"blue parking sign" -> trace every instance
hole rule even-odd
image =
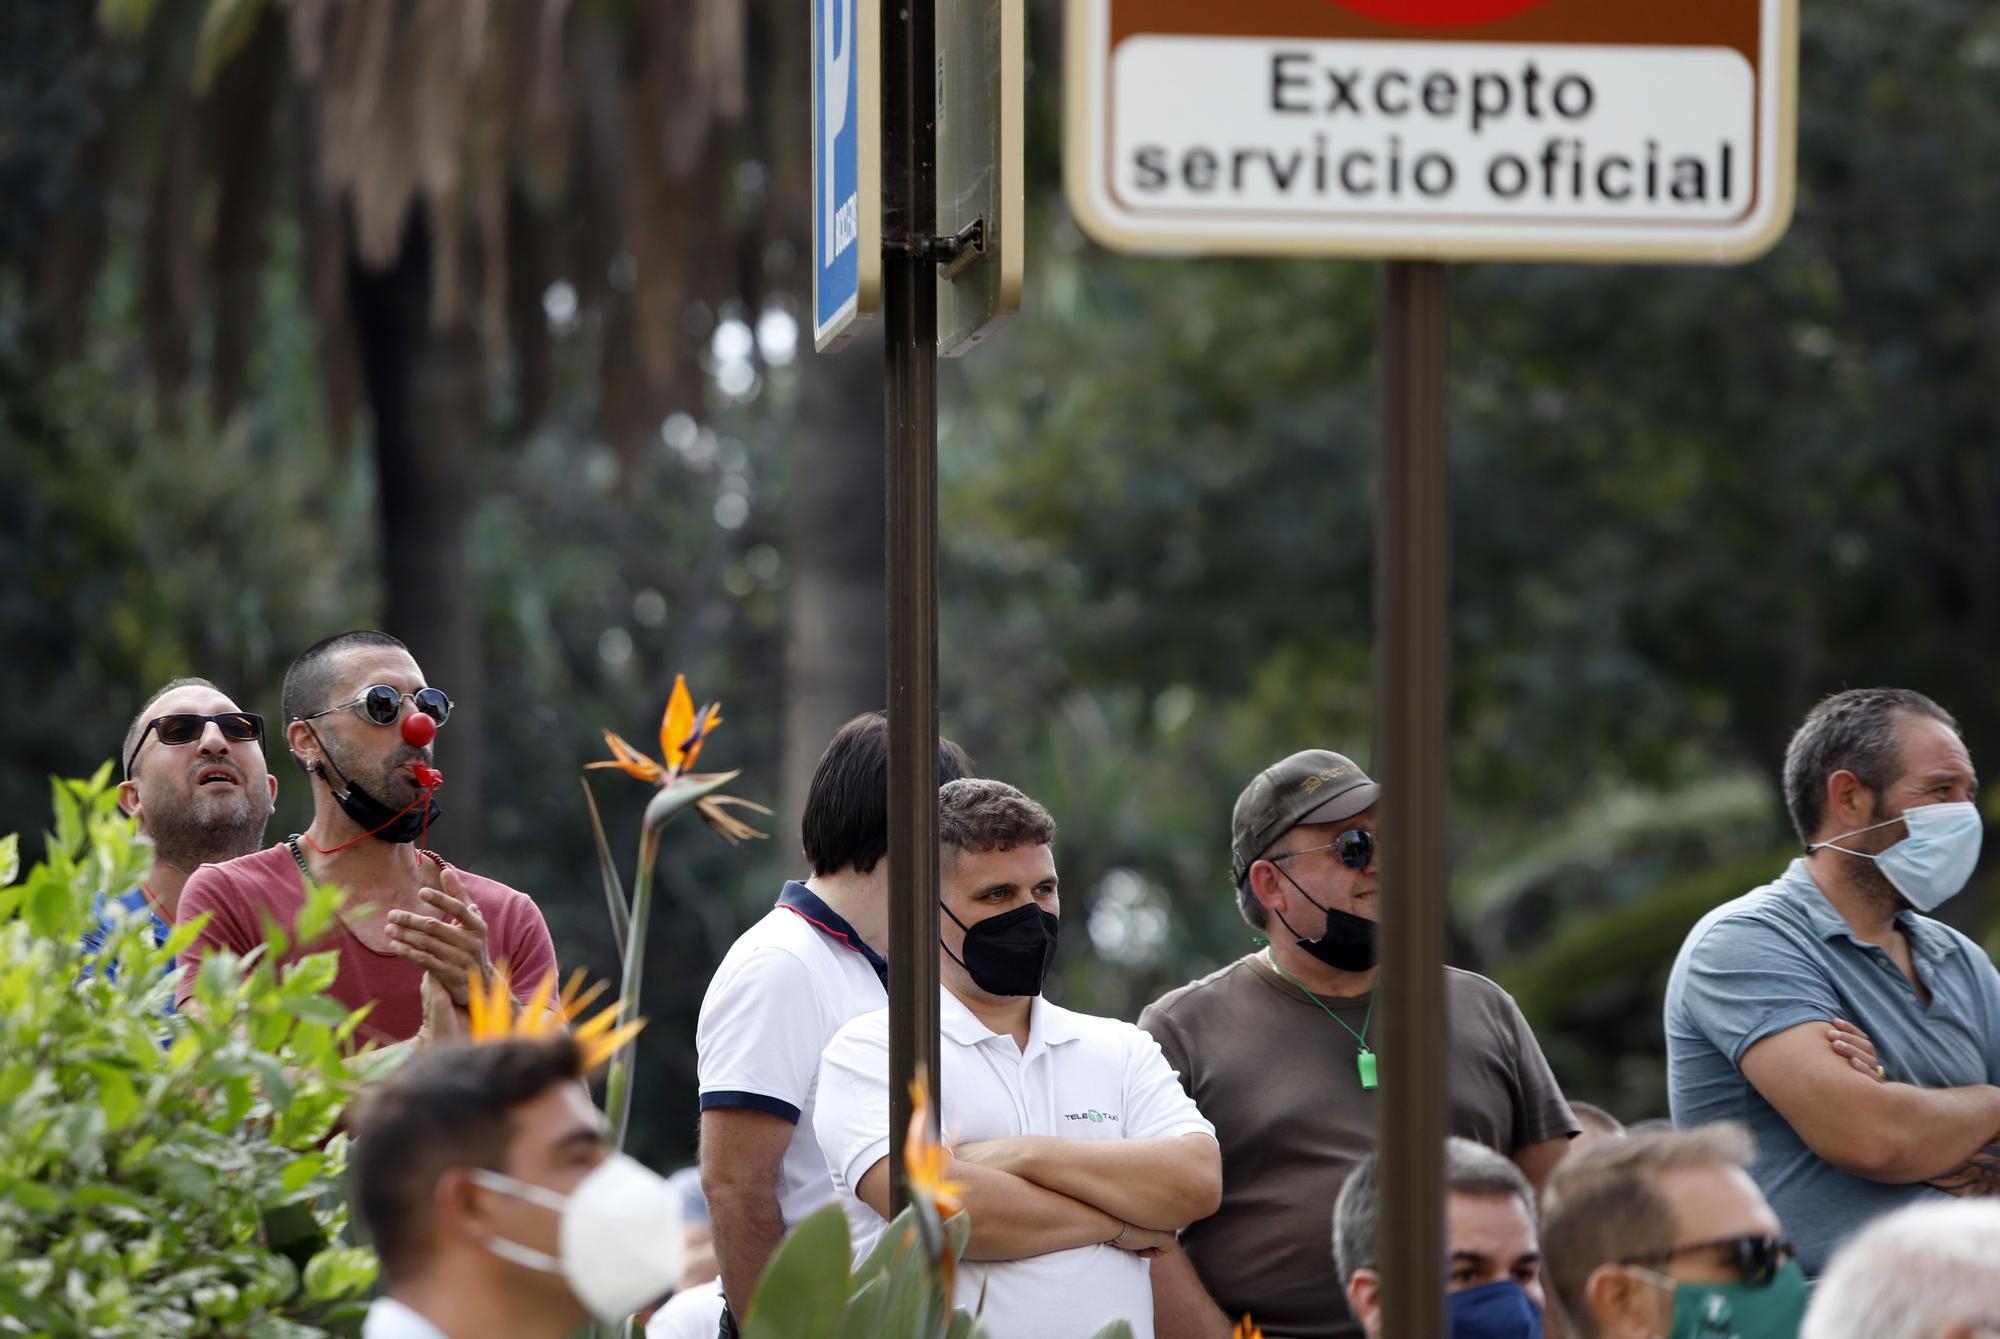
[[[862,43],[859,0],[812,0],[813,106],[813,165],[814,193],[812,238],[815,347],[824,348],[858,315],[862,275],[862,151],[860,85]]]

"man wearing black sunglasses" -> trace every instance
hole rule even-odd
[[[1182,1233],[1183,1251],[1156,1259],[1151,1275],[1159,1335],[1224,1339],[1234,1318],[1250,1311],[1268,1332],[1300,1339],[1357,1339],[1341,1282],[1326,1267],[1327,1215],[1349,1173],[1376,1148],[1380,1074],[1374,1052],[1379,849],[1375,809],[1380,789],[1354,762],[1331,751],[1307,749],[1257,774],[1236,802],[1232,818],[1231,868],[1239,911],[1259,935],[1257,951],[1154,1002],[1140,1017],[1217,1133],[1226,1172],[1221,1208]],[[1449,1132],[1507,1155],[1538,1188],[1579,1129],[1530,1029],[1510,997],[1483,977],[1449,968]]]
[[[340,967],[329,993],[352,1009],[373,1005],[357,1036],[382,1043],[423,1042],[463,1033],[471,987],[502,965],[526,996],[557,964],[541,911],[526,894],[451,866],[425,847],[441,811],[433,796],[443,779],[432,767],[432,742],[451,713],[450,697],[427,683],[404,644],[382,632],[354,631],[326,639],[299,655],[287,673],[283,694],[287,746],[310,780],[314,816],[308,830],[268,849],[200,872],[185,889],[180,914],[214,913],[186,956],[192,962],[217,945],[241,955],[263,942],[266,919],[290,931],[305,901],[307,882],[338,884],[348,896],[332,930],[320,943],[294,946],[292,954],[333,949]],[[194,991],[196,967],[187,969],[178,988],[182,1007]]]
[[[154,866],[143,887],[116,900],[130,913],[150,913],[156,921],[156,939],[163,941],[176,916],[185,884],[200,866],[233,860],[260,848],[277,791],[277,780],[269,775],[261,743],[264,731],[262,717],[242,710],[207,679],[188,677],[170,680],[147,699],[126,731],[120,753],[124,776],[118,796],[122,810],[138,820],[138,830],[154,844]]]
[[[1545,1272],[1575,1339],[1797,1339],[1810,1289],[1776,1214],[1748,1173],[1756,1146],[1743,1126],[1717,1123],[1691,1129],[1642,1131],[1580,1151],[1556,1169],[1545,1197],[1541,1234]]]

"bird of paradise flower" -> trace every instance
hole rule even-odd
[[[620,1008],[628,1022],[636,1015],[642,982],[644,949],[661,828],[676,815],[692,807],[712,830],[732,844],[766,835],[727,811],[732,807],[768,814],[771,810],[753,801],[716,793],[740,774],[740,770],[699,775],[691,770],[709,735],[722,723],[720,703],[711,703],[696,712],[684,675],[676,675],[659,731],[660,760],[654,760],[609,729],[602,733],[613,757],[585,764],[585,770],[613,769],[658,787],[643,818],[632,897],[626,898],[587,779],[580,778],[589,811],[616,943],[623,965]],[[615,1056],[607,1082],[606,1105],[614,1147],[622,1148],[628,1122],[635,1052],[628,1047]]]
[[[550,968],[526,1002],[516,1007],[506,966],[499,965],[484,982],[471,981],[468,1006],[470,1036],[475,1045],[514,1038],[534,1038],[554,1035],[561,1028],[569,1027],[571,1037],[583,1050],[585,1072],[592,1072],[611,1059],[646,1026],[644,1017],[619,1024],[622,1006],[614,1001],[585,1022],[576,1022],[608,986],[603,980],[585,989],[586,972],[578,967],[558,995],[556,989],[557,973]]]
[[[963,1184],[946,1178],[951,1162],[950,1149],[940,1142],[930,1103],[930,1087],[925,1069],[921,1066],[909,1085],[911,1117],[902,1149],[908,1202],[915,1214],[917,1232],[927,1257],[935,1264],[948,1308],[953,1289],[958,1255],[942,1229],[943,1220],[963,1212]]]
[[[713,794],[716,789],[739,775],[741,770],[718,774],[697,775],[690,772],[708,735],[722,723],[720,702],[712,702],[696,712],[684,675],[677,675],[659,730],[660,761],[656,761],[608,729],[602,732],[613,758],[585,764],[586,770],[615,769],[659,787],[661,792],[649,808],[648,823],[662,822],[691,803],[709,826],[731,844],[765,835],[726,811],[730,805],[770,815],[771,809],[738,797]],[[665,810],[656,818],[652,811],[655,805]]]

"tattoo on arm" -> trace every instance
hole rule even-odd
[[[1957,1168],[1928,1182],[1931,1186],[1957,1196],[1966,1197],[1985,1197],[2000,1196],[2000,1141],[1986,1146]]]

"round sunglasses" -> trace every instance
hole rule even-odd
[[[352,709],[373,723],[385,726],[395,724],[401,714],[402,705],[405,700],[413,701],[417,710],[431,717],[435,724],[442,726],[449,717],[453,703],[443,691],[428,686],[413,693],[404,693],[387,684],[375,684],[364,688],[352,699],[332,705],[302,718],[309,721],[340,711]]]
[[[1275,861],[1285,859],[1315,851],[1332,850],[1342,865],[1355,870],[1366,869],[1375,858],[1377,843],[1374,833],[1363,829],[1352,829],[1338,834],[1332,842],[1322,845],[1274,855],[1266,858]]]
[[[137,757],[149,735],[156,735],[163,744],[176,746],[191,743],[200,738],[209,723],[214,722],[225,739],[241,742],[262,741],[264,730],[264,719],[256,713],[236,711],[209,715],[190,713],[167,714],[148,720],[127,760],[125,775],[130,779]]]

